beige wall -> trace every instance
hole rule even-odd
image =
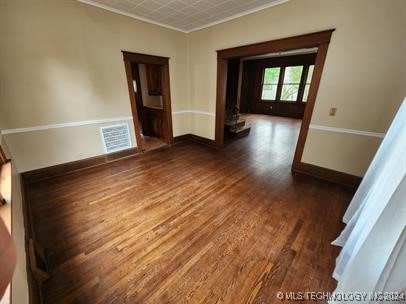
[[[258,42],[335,28],[330,45],[312,119],[313,124],[366,131],[385,132],[398,106],[406,94],[405,67],[406,41],[406,0],[385,0],[292,0],[286,3],[212,27],[189,34],[190,61],[189,72],[192,109],[215,113],[216,77],[216,50]],[[338,134],[327,131],[310,131],[302,161],[345,172],[360,175],[364,173],[379,143],[376,138],[355,136],[348,134]],[[203,114],[192,117],[195,134],[214,138],[214,118]],[[327,114],[330,107],[338,107],[337,115],[332,117]]]
[[[178,134],[178,135],[191,133],[191,117],[193,115],[187,112],[186,113],[182,112],[177,113],[175,112],[172,117],[173,131],[174,134]]]
[[[188,92],[186,86],[187,38],[185,34],[136,20],[71,0],[17,0],[9,1],[1,0],[0,5],[0,47],[1,60],[0,77],[0,128],[7,129],[40,126],[52,124],[131,116],[131,111],[121,50],[124,50],[170,57],[170,73],[172,109],[176,111],[188,109]],[[5,135],[5,139],[15,157],[20,172],[97,155],[104,153],[101,144],[98,125],[93,125]],[[174,135],[181,135],[177,132],[186,129],[180,116],[175,115],[173,119],[175,124]]]
[[[136,147],[136,142],[132,120],[124,120],[108,123],[104,123],[62,128],[56,128],[38,131],[18,133],[5,136],[10,152],[15,160],[16,165],[19,172],[27,171],[56,164],[65,163],[74,160],[82,159],[103,154],[104,150],[100,133],[100,127],[109,125],[125,123],[129,126],[132,144]]]
[[[303,155],[304,162],[318,165],[322,167],[337,170],[338,167],[343,172],[348,172],[360,176],[362,176],[368,167],[381,141],[381,138],[352,134],[347,134],[310,129],[307,139]]]

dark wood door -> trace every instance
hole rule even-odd
[[[146,64],[146,69],[147,83],[148,91],[149,95],[162,95],[162,73],[161,66],[156,64]]]

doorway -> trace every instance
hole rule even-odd
[[[169,71],[169,58],[129,52],[123,51],[123,56],[131,105],[135,134],[137,145],[139,151],[145,151],[157,148],[172,143],[173,139],[170,94]]]
[[[260,117],[257,114],[270,116],[267,122],[282,121],[276,117],[286,117],[285,121],[292,121],[291,125],[301,126],[299,122],[303,117],[313,74],[317,48],[311,48],[272,53],[259,56],[233,58],[228,61],[224,134],[225,143],[250,134],[252,124],[259,125],[253,121]]]
[[[234,63],[236,59],[253,56],[259,56],[272,53],[292,51],[292,50],[303,49],[317,48],[317,51],[311,78],[311,83],[309,86],[303,113],[302,121],[294,155],[292,167],[292,171],[299,171],[301,166],[301,160],[310,122],[312,115],[318,89],[331,36],[334,29],[324,31],[259,43],[231,48],[217,51],[217,77],[216,110],[215,142],[218,147],[224,146],[224,131],[226,119],[227,88],[229,65]]]

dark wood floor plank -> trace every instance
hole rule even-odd
[[[185,142],[105,165],[29,184],[26,190],[32,213],[35,237],[49,252],[52,278],[42,286],[43,303],[277,303],[276,291],[332,291],[335,285],[331,275],[338,250],[329,244],[342,228],[341,217],[353,193],[350,189],[304,176],[290,174],[290,169],[300,124],[298,120],[258,115],[247,115],[253,127],[249,136],[235,140],[228,140],[224,149],[217,150],[191,142]]]

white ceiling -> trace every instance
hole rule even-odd
[[[78,0],[80,2],[106,9],[114,12],[159,25],[184,32],[190,32],[242,16],[257,11],[279,4],[289,1],[290,0]]]

